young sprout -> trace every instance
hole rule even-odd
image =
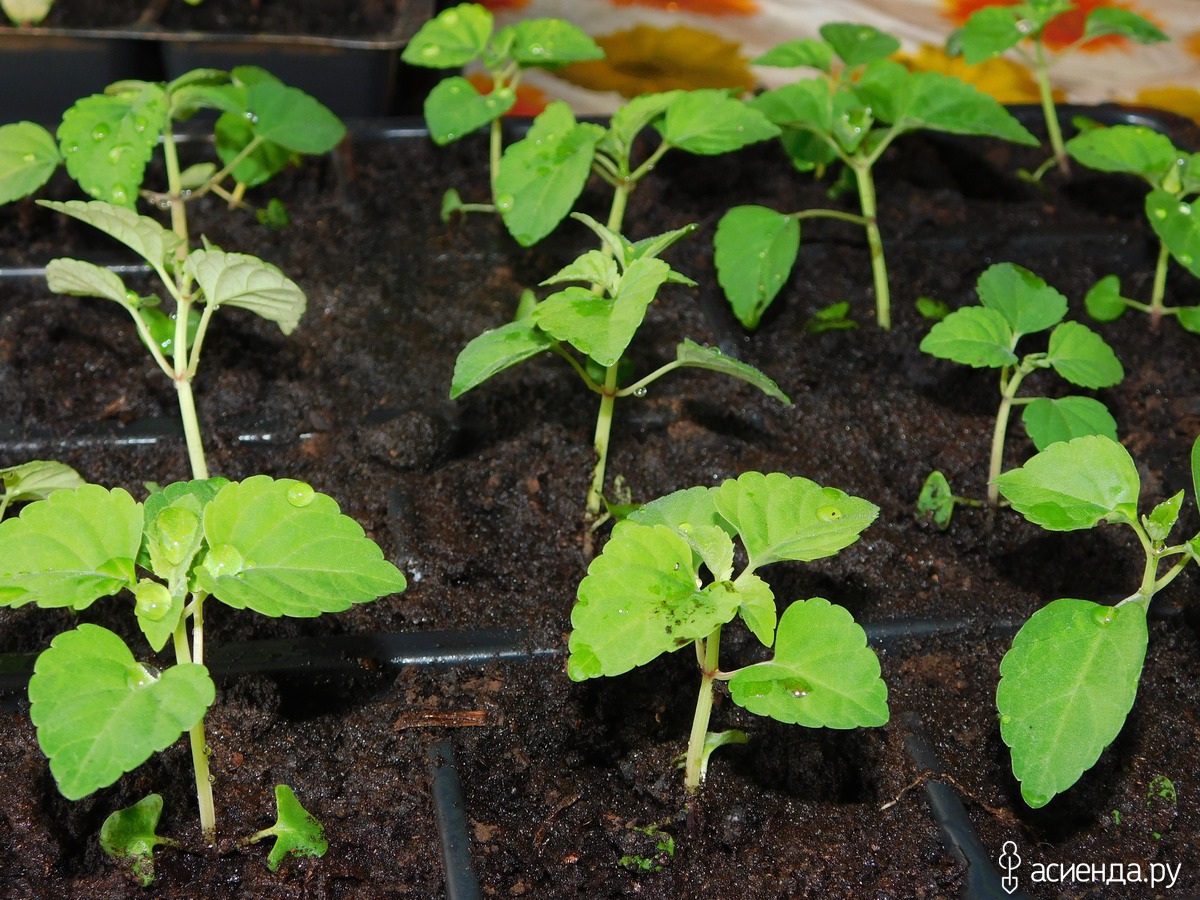
[[[721,219],[714,243],[719,280],[737,316],[749,328],[755,327],[787,279],[798,255],[802,219],[835,218],[862,224],[866,232],[875,291],[877,323],[886,330],[891,327],[890,293],[883,243],[878,223],[873,167],[896,138],[916,129],[995,137],[1033,145],[1038,141],[993,99],[960,80],[932,72],[914,73],[887,58],[901,46],[895,38],[864,24],[830,23],[819,28],[820,38],[787,41],[753,61],[762,66],[813,68],[821,74],[758,95],[749,104],[781,129],[783,146],[798,171],[819,171],[840,160],[854,176],[862,215],[819,209],[782,213],[760,206],[736,207]]]
[[[0,127],[0,202],[9,202],[37,191],[62,163],[93,201],[40,202],[110,235],[144,260],[157,277],[170,312],[164,312],[159,295],[139,296],[113,271],[75,259],[55,259],[46,267],[50,290],[69,295],[98,297],[119,303],[129,314],[157,366],[175,386],[193,477],[206,478],[208,473],[192,387],[211,317],[220,306],[241,306],[275,322],[286,335],[296,328],[306,303],[303,291],[271,264],[245,254],[225,252],[208,242],[192,250],[185,205],[211,192],[240,205],[244,190],[269,180],[300,154],[323,154],[340,142],[346,130],[340,121],[316,100],[255,67],[240,67],[229,73],[197,69],[165,84],[139,81],[118,82],[99,94],[81,99],[64,114],[56,140],[39,126],[26,122]],[[221,111],[214,128],[214,144],[223,167],[208,163],[181,169],[173,125],[205,108]],[[147,164],[161,145],[167,180],[165,192],[142,188]],[[134,210],[139,196],[170,215],[170,230]],[[231,191],[223,185],[230,178],[236,183]]]
[[[1168,539],[1178,520],[1184,496],[1183,490],[1156,505],[1149,515],[1138,515],[1140,480],[1137,466],[1123,446],[1107,437],[1096,434],[1049,446],[1019,468],[999,476],[998,488],[1014,509],[1031,522],[1051,531],[1074,531],[1112,522],[1131,529],[1145,553],[1145,563],[1138,589],[1113,606],[1070,597],[1055,600],[1034,614],[1019,631],[1001,665],[997,699],[1002,739],[1011,748],[1013,773],[1020,782],[1023,799],[1030,807],[1040,807],[1074,784],[1118,735],[1134,702],[1148,643],[1146,616],[1151,601],[1192,561],[1200,558],[1200,534],[1174,544]],[[1200,499],[1200,444],[1197,440],[1191,451],[1193,491]]]
[[[1168,36],[1147,19],[1129,10],[1113,5],[1100,5],[1087,13],[1081,34],[1070,44],[1055,51],[1048,51],[1046,33],[1056,20],[1078,8],[1078,4],[1065,0],[1027,0],[1012,4],[985,5],[972,14],[963,27],[949,37],[946,50],[953,55],[962,55],[969,65],[975,65],[1011,51],[1032,71],[1037,84],[1045,124],[1053,155],[1029,177],[1036,182],[1051,166],[1056,165],[1069,175],[1069,164],[1052,91],[1050,69],[1062,57],[1098,38],[1115,35],[1146,45],[1169,40]]]
[[[1143,126],[1121,125],[1088,129],[1065,144],[1070,156],[1086,167],[1099,171],[1132,175],[1145,181],[1151,187],[1144,204],[1147,219],[1160,241],[1149,305],[1122,297],[1118,277],[1110,275],[1097,284],[1087,296],[1087,309],[1094,318],[1103,321],[1116,320],[1128,307],[1149,313],[1151,328],[1157,330],[1163,316],[1175,316],[1182,327],[1191,332],[1200,333],[1200,306],[1166,307],[1164,301],[1169,258],[1173,258],[1196,277],[1200,277],[1200,228],[1193,215],[1193,204],[1200,193],[1200,153],[1189,153],[1176,147],[1168,137]]]
[[[164,668],[140,659],[116,633],[89,623],[58,635],[37,659],[29,687],[30,715],[60,791],[69,799],[79,799],[111,784],[186,733],[190,739],[202,834],[211,843],[215,832],[215,811],[204,730],[204,716],[215,697],[215,687],[204,664],[204,608],[208,600],[270,616],[314,617],[405,590],[405,578],[353,520],[341,514],[335,501],[301,482],[258,475],[237,483],[214,479],[175,483],[137,503],[125,490],[86,485],[28,504],[17,517],[0,522],[0,606],[86,609],[99,599],[129,592],[136,623],[156,655],[170,642],[177,664]]]
[[[821,560],[852,544],[879,513],[874,504],[800,477],[748,472],[717,487],[681,490],[644,506],[614,527],[610,540],[579,585],[569,642],[568,675],[575,681],[620,674],[692,644],[702,676],[685,761],[685,787],[694,793],[705,777],[710,754],[721,745],[746,741],[742,731],[709,732],[715,681],[727,682],[733,702],[755,714],[809,727],[852,728],[884,725],[888,720],[887,690],[876,654],[867,646],[865,633],[847,610],[819,597],[792,602],[779,616],[774,594],[757,570],[774,562]],[[762,645],[773,650],[773,658],[734,669],[721,668],[720,645],[723,627],[739,618]],[[735,576],[735,537],[740,540],[747,563]]]
[[[978,368],[1000,369],[1000,402],[993,431],[989,465],[987,502],[994,507],[1000,502],[996,480],[1002,468],[1004,447],[1010,414],[1014,406],[1024,406],[1022,418],[1030,438],[1039,451],[1059,441],[1098,433],[1116,439],[1116,422],[1103,404],[1092,398],[1076,396],[1057,398],[1017,396],[1023,380],[1038,370],[1051,369],[1074,385],[1094,389],[1112,386],[1121,380],[1125,372],[1112,350],[1100,336],[1079,322],[1064,321],[1068,303],[1064,296],[1028,270],[1006,262],[989,267],[978,279],[977,292],[982,305],[959,309],[935,324],[920,344],[920,349],[930,355]],[[937,484],[927,484],[929,502],[941,498],[942,511],[929,507],[938,522],[947,521],[955,503],[962,500]],[[1047,350],[1017,355],[1017,345],[1022,337],[1051,329]]]

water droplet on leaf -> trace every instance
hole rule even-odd
[[[32,163],[36,161],[36,156],[32,153],[26,153],[23,157],[23,161],[27,163]]]
[[[1092,613],[1092,618],[1099,626],[1107,626],[1112,623],[1116,616],[1116,610],[1112,607],[1102,606],[1095,609]]]
[[[840,520],[843,515],[841,510],[832,506],[819,507],[816,514],[822,521],[829,522]]]
[[[244,114],[244,118],[252,125],[257,124],[260,118],[253,111],[247,110]]]
[[[244,563],[241,553],[232,545],[221,544],[210,548],[204,563],[205,569],[214,577],[231,576],[242,570]]]
[[[1154,212],[1155,217],[1159,219],[1164,219],[1167,214],[1165,210],[1161,209],[1155,209]]]
[[[109,135],[111,130],[109,125],[105,123],[98,123],[93,129],[91,136],[94,141],[99,142],[105,140]]]
[[[302,508],[311,504],[315,496],[315,492],[311,486],[302,482],[297,482],[288,488],[286,494],[287,500],[293,507]]]
[[[514,202],[514,198],[510,193],[497,197],[496,202],[497,211],[506,212],[512,209]]]
[[[421,55],[426,58],[434,58],[441,54],[440,48],[433,46],[426,46],[421,50]]]
[[[648,394],[646,387],[638,387],[633,393],[634,397],[643,398]]]
[[[115,184],[111,191],[111,197],[113,202],[117,204],[124,204],[128,199],[128,193],[126,188],[120,184]]]
[[[149,687],[161,677],[161,673],[153,667],[142,663],[135,663],[127,671],[126,683],[130,689],[137,690]]]

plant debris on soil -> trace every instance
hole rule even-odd
[[[644,398],[618,401],[609,466],[641,501],[753,470],[804,476],[873,501],[882,513],[857,544],[827,561],[782,565],[771,577],[779,601],[823,595],[868,624],[955,619],[949,630],[877,643],[893,715],[883,729],[818,732],[756,718],[719,696],[712,727],[746,729],[750,743],[714,753],[705,789],[688,799],[673,760],[683,751],[699,676],[688,650],[623,677],[572,685],[562,657],[576,587],[586,570],[582,520],[597,399],[551,354],[520,365],[452,402],[447,397],[456,354],[473,336],[511,320],[519,296],[593,244],[591,231],[569,221],[535,249],[521,250],[492,216],[441,224],[440,195],[455,186],[467,201],[487,197],[484,138],[437,149],[426,138],[358,135],[328,159],[309,161],[251,198],[283,198],[294,224],[271,232],[245,213],[197,203],[193,233],[273,262],[308,292],[308,312],[292,337],[237,309],[217,314],[195,384],[212,472],[237,480],[258,473],[302,479],[334,497],[410,578],[408,593],[316,620],[271,620],[208,604],[206,643],[210,649],[251,639],[521,627],[536,659],[442,668],[364,663],[353,679],[279,681],[259,674],[224,679],[208,719],[221,842],[201,848],[184,741],[97,794],[74,804],[58,795],[22,701],[0,735],[0,891],[9,897],[145,895],[97,846],[103,817],[155,790],[167,800],[161,831],[186,847],[157,852],[157,896],[440,897],[444,889],[425,752],[434,741],[452,742],[463,782],[474,866],[486,897],[950,897],[961,893],[968,874],[939,838],[904,742],[915,729],[932,746],[994,858],[1011,839],[1026,863],[1180,865],[1174,895],[1200,890],[1200,721],[1200,660],[1189,572],[1154,601],[1147,663],[1136,705],[1120,737],[1078,785],[1038,812],[1022,805],[993,708],[999,663],[1017,623],[1057,596],[1116,602],[1141,578],[1140,547],[1117,529],[1050,535],[1006,511],[960,510],[946,533],[915,514],[915,499],[929,470],[942,469],[958,493],[981,497],[998,392],[994,374],[932,359],[917,349],[930,324],[914,308],[918,296],[971,306],[978,274],[995,261],[1024,265],[1070,298],[1071,316],[1087,322],[1082,296],[1101,276],[1119,274],[1126,296],[1148,295],[1156,249],[1137,182],[1080,170],[1033,187],[1015,174],[1041,162],[1040,152],[982,140],[907,136],[877,166],[881,225],[893,284],[894,331],[875,327],[868,255],[861,230],[835,221],[806,224],[796,271],[756,333],[738,326],[717,288],[710,243],[718,218],[734,204],[757,203],[783,211],[848,204],[765,145],[716,159],[669,154],[631,199],[626,230],[637,239],[696,222],[699,231],[666,254],[699,288],[666,288],[629,352],[638,372],[658,367],[687,336],[767,372],[794,401],[785,407],[744,384],[707,372],[671,373]],[[189,477],[172,386],[152,367],[123,311],[103,301],[54,296],[36,276],[0,279],[0,465],[51,457],[75,466],[90,481],[132,490]],[[1114,347],[1128,375],[1101,394],[1142,474],[1144,509],[1191,484],[1188,454],[1200,426],[1197,336],[1133,313],[1114,323],[1088,323]],[[128,265],[122,247],[77,223],[25,202],[0,209],[0,267],[41,266],[58,254]],[[329,854],[267,871],[264,848],[233,845],[272,820],[271,788],[284,781],[327,828]],[[105,598],[80,614],[24,608],[0,611],[0,652],[35,652],[78,621],[97,621],[135,641],[125,599]],[[1020,887],[1035,897],[1146,897],[1147,885],[1030,884]],[[847,300],[858,329],[812,334],[804,326],[819,309]],[[1167,302],[1194,303],[1195,281],[1173,265]],[[722,658],[751,661],[758,645],[731,627]],[[1006,449],[1008,467],[1022,463],[1033,449],[1017,425]],[[580,208],[602,219],[609,198],[593,184]],[[46,196],[78,197],[72,185],[55,180]],[[1195,508],[1185,508],[1180,533],[1200,529]],[[1175,786],[1171,802],[1152,789],[1165,777]]]

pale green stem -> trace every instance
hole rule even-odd
[[[1001,400],[998,410],[994,427],[990,453],[990,461],[987,488],[987,501],[990,506],[998,507],[1000,498],[999,489],[996,480],[1001,473],[1005,440],[1009,420],[1016,392],[1022,380],[1034,368],[1023,363],[1007,379],[1002,371],[1001,378]]]
[[[11,496],[8,492],[1,496],[0,497],[0,520],[3,519],[6,511],[11,502]]]
[[[856,161],[851,167],[855,174],[862,213],[869,247],[876,299],[877,322],[883,330],[891,330],[890,306],[890,291],[882,238],[878,227],[876,195],[872,172],[869,164],[862,161]]]
[[[1038,39],[1035,43],[1035,59],[1034,72],[1039,91],[1040,102],[1051,147],[1055,158],[1064,175],[1070,176],[1069,158],[1065,148],[1062,133],[1055,104],[1042,42]]]
[[[697,792],[701,783],[705,746],[711,715],[713,700],[713,683],[719,670],[718,662],[721,631],[719,625],[705,641],[697,643],[697,651],[701,661],[701,682],[697,697],[696,707],[689,739],[685,768],[685,787],[689,793]]]
[[[207,747],[203,718],[188,731],[195,781],[201,828],[204,839],[211,847],[215,842],[216,821],[211,778],[208,762]],[[202,664],[202,641],[197,635],[197,655],[194,661],[189,649],[185,615],[173,635],[177,663],[184,664],[195,662]],[[202,632],[202,617],[200,600],[194,602],[194,627],[198,635]]]
[[[497,118],[492,121],[490,131],[489,161],[490,171],[490,181],[493,204],[497,202],[496,191],[496,184],[502,152],[502,129],[501,118]]]
[[[1169,252],[1165,243],[1161,241],[1154,276],[1150,306],[1150,326],[1152,330],[1157,330],[1165,310],[1164,303],[1166,280],[1169,261]]]

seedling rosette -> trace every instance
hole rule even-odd
[[[575,681],[620,674],[692,644],[702,675],[685,763],[685,786],[695,792],[704,778],[712,751],[726,743],[746,741],[742,732],[709,732],[715,681],[727,682],[734,702],[753,713],[808,727],[854,728],[883,725],[888,721],[887,691],[876,655],[866,644],[866,635],[847,610],[818,597],[793,602],[779,615],[774,593],[756,570],[780,561],[810,561],[827,557],[854,543],[879,512],[872,503],[800,477],[750,472],[712,488],[690,488],[653,501],[617,524],[603,552],[592,562],[578,590],[569,643],[568,675]],[[774,656],[735,670],[722,670],[719,657],[722,628],[738,618]],[[740,539],[748,563],[735,575],[735,538]]]

